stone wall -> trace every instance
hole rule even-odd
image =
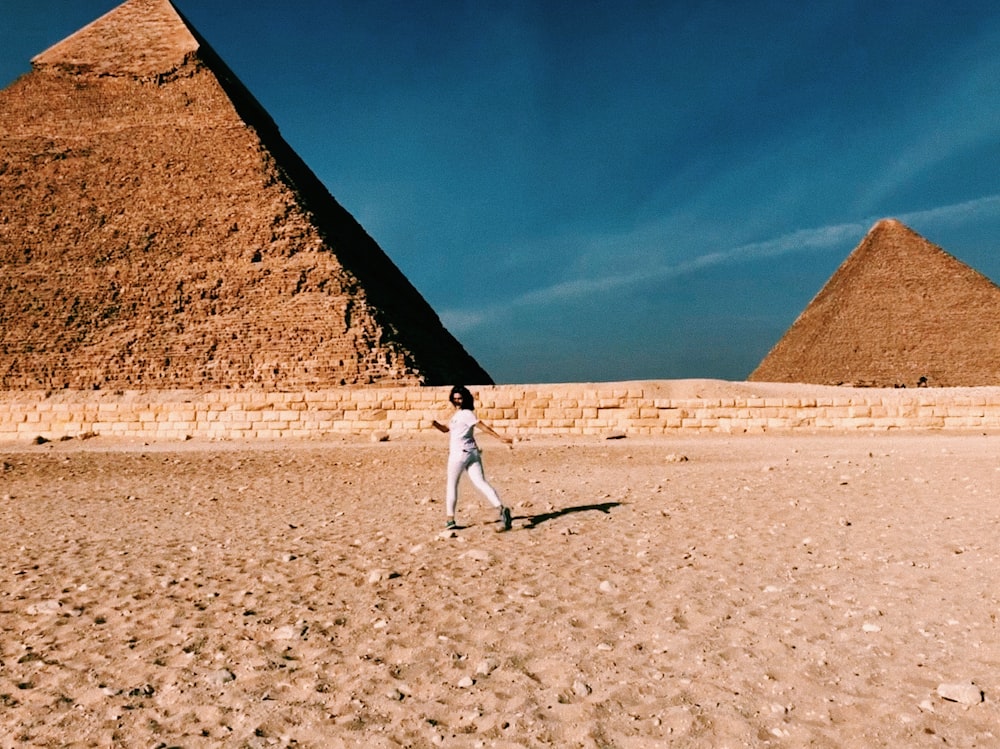
[[[479,417],[506,434],[523,437],[541,435],[651,436],[701,432],[713,433],[809,432],[905,429],[1000,430],[1000,388],[877,389],[753,386],[743,383],[721,388],[676,388],[668,381],[627,383],[491,386],[474,388]],[[41,437],[51,440],[98,435],[140,440],[317,438],[326,436],[400,437],[431,429],[431,419],[446,419],[450,413],[446,387],[387,387],[288,392],[239,390],[197,391],[41,391],[0,393],[0,443],[28,442]]]

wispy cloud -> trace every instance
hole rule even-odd
[[[527,292],[498,304],[467,309],[444,310],[441,315],[443,322],[455,334],[465,333],[512,311],[549,306],[621,291],[653,281],[660,281],[684,276],[707,268],[798,253],[820,251],[859,242],[866,232],[880,217],[867,217],[861,221],[797,230],[772,239],[705,252],[686,260],[643,267],[631,273],[611,273],[583,278],[569,279]],[[1000,216],[1000,193],[969,201],[895,216],[906,224],[955,225],[987,215]],[[619,236],[609,241],[596,243],[619,246],[629,244],[628,236]],[[637,229],[647,243],[650,238],[648,229]]]
[[[924,223],[951,226],[962,224],[983,216],[1000,216],[1000,194],[993,195],[959,203],[912,213],[901,214],[897,218],[904,223],[911,224]]]
[[[972,149],[996,142],[1000,129],[994,104],[997,80],[1000,75],[1000,63],[996,51],[1000,45],[1000,26],[995,21],[977,42],[961,49],[954,59],[943,61],[940,67],[940,82],[930,93],[922,88],[913,98],[909,111],[901,112],[898,116],[907,124],[897,129],[899,149],[882,170],[881,178],[869,185],[865,197],[869,204],[874,204],[924,176],[936,166]]]

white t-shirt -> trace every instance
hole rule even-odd
[[[449,423],[449,433],[450,455],[457,456],[463,453],[478,449],[473,433],[478,420],[474,412],[470,410],[458,409],[452,417]]]

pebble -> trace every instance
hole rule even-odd
[[[603,580],[599,586],[599,590],[603,593],[615,593],[615,588],[614,584],[607,580]]]
[[[467,676],[459,680],[457,684],[458,688],[468,688],[473,686],[475,682],[471,677]]]
[[[476,674],[485,676],[488,675],[497,668],[495,663],[489,660],[483,660],[476,666]]]
[[[983,691],[973,682],[965,682],[963,683],[941,684],[937,687],[937,692],[938,696],[945,700],[966,705],[972,705],[979,704],[984,701],[985,697]]]
[[[298,636],[301,629],[292,625],[286,625],[275,630],[272,636],[272,639],[277,640],[293,640],[298,639]]]
[[[686,455],[680,454],[671,453],[664,456],[664,461],[670,463],[675,463],[686,462],[690,459]]]
[[[574,681],[572,689],[575,694],[580,697],[584,697],[590,695],[592,692],[592,688],[587,684],[581,680]]]
[[[32,615],[51,613],[57,612],[63,605],[57,600],[51,599],[27,606],[25,610],[27,614]]]
[[[233,681],[237,678],[234,673],[228,669],[221,669],[208,674],[205,678],[208,683],[216,685],[222,685]]]
[[[373,584],[385,580],[391,580],[400,577],[400,573],[381,569],[373,569],[368,576],[368,583]]]

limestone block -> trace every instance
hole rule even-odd
[[[574,427],[576,423],[576,419],[556,419],[551,422],[551,427],[560,432]]]
[[[899,424],[898,420],[890,417],[878,417],[872,419],[872,430],[884,431],[897,428]]]
[[[986,415],[986,410],[984,407],[970,406],[962,409],[962,414],[957,414],[969,418],[983,419]]]
[[[961,428],[975,428],[980,426],[982,422],[981,418],[970,416],[947,416],[943,418],[943,426],[948,429]]]

